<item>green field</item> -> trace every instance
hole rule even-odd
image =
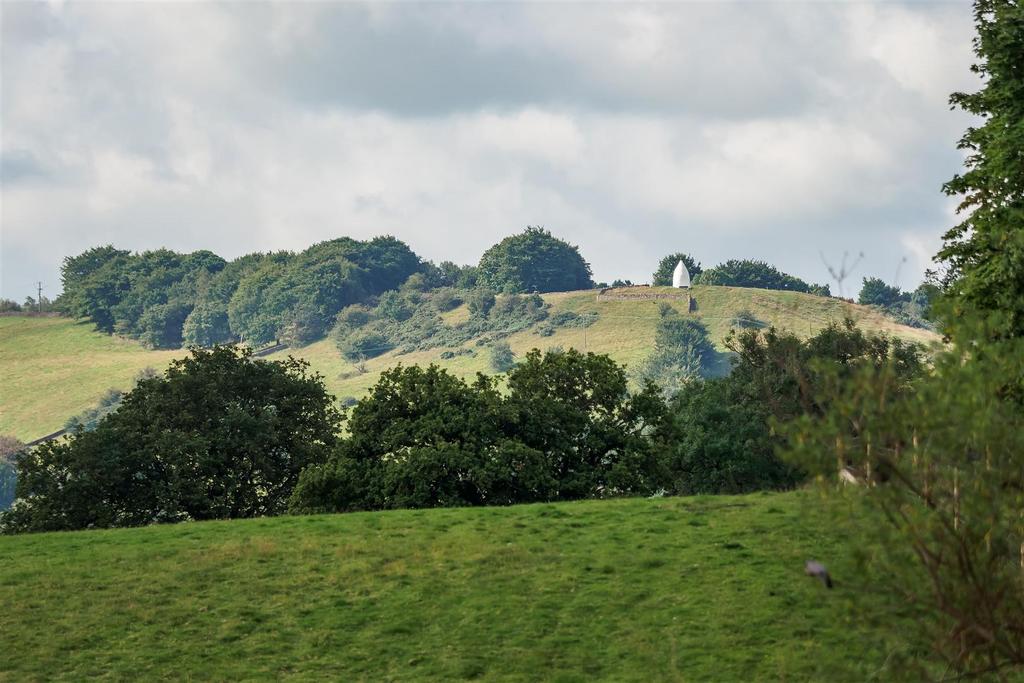
[[[800,492],[729,497],[629,499],[493,508],[442,509],[197,523],[130,529],[0,537],[0,680],[103,679],[118,680],[240,680],[290,678],[309,680],[711,681],[772,680],[858,681],[886,680],[885,660],[896,645],[845,616],[847,600],[872,601],[843,586],[854,570],[844,561],[843,542],[824,520],[814,493]],[[832,592],[803,574],[803,562],[812,556],[828,563],[838,583]]]
[[[89,407],[109,388],[128,389],[134,375],[144,367],[164,368],[170,359],[183,352],[148,352],[136,343],[93,332],[90,326],[61,318],[0,317],[0,375],[3,379],[0,401],[0,434],[8,433],[27,441],[59,429],[69,417]],[[704,321],[721,351],[735,313],[748,308],[763,322],[808,337],[829,323],[850,315],[866,329],[880,331],[927,343],[938,341],[937,335],[897,324],[872,309],[832,299],[791,292],[725,287],[698,286],[691,289],[697,308],[690,314]],[[513,350],[520,355],[533,348],[570,347],[608,354],[617,361],[632,366],[650,354],[659,313],[657,301],[597,301],[594,291],[549,294],[544,297],[555,310],[598,313],[598,321],[587,329],[561,328],[552,336],[543,338],[530,329],[508,338]],[[400,362],[406,364],[436,363],[463,377],[489,371],[488,348],[466,343],[476,354],[441,360],[442,349],[403,354],[396,351],[368,361],[363,374],[341,356],[329,338],[302,348],[280,352],[276,358],[290,354],[307,359],[324,377],[329,389],[338,397],[359,397],[375,383],[381,371]],[[468,314],[464,306],[445,315],[453,323]]]

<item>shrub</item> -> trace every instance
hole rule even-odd
[[[764,322],[758,319],[750,309],[744,309],[737,312],[731,319],[731,325],[736,328],[743,329],[753,329],[762,328],[766,326]]]
[[[357,361],[376,357],[396,348],[385,336],[373,332],[359,331],[347,337],[340,347],[343,356],[350,361]]]
[[[476,289],[471,292],[467,298],[468,307],[471,315],[479,317],[486,317],[494,306],[496,302],[495,294],[491,291],[486,289]]]
[[[765,262],[756,260],[730,260],[713,268],[701,272],[693,282],[702,285],[719,285],[805,292],[810,291],[810,286],[798,278],[781,272]]]
[[[503,373],[512,369],[516,365],[515,356],[507,342],[501,341],[492,344],[490,355],[490,362],[492,369],[499,373]]]

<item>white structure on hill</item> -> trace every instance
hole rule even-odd
[[[677,265],[673,273],[673,287],[678,288],[690,288],[690,275],[685,265],[681,259]]]

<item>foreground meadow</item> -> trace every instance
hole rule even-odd
[[[795,493],[724,497],[627,499],[491,508],[442,509],[198,523],[130,529],[0,537],[0,680],[109,678],[115,680],[196,679],[459,680],[803,680],[858,681],[886,678],[884,665],[894,645],[864,624],[847,619],[846,602],[859,598],[842,583],[854,569],[841,561],[843,539],[831,532],[812,493]],[[803,562],[812,556],[828,562],[838,582],[832,592],[803,575]]]

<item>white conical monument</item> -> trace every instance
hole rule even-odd
[[[690,288],[690,275],[685,265],[681,259],[675,268],[673,275],[673,287],[678,288]]]

